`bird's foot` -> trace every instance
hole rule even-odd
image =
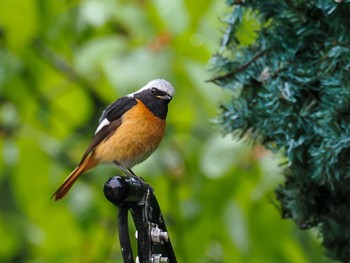
[[[134,173],[130,168],[126,168],[117,161],[113,161],[119,168],[120,169],[124,172],[124,174],[130,177],[137,177]]]

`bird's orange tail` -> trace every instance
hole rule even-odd
[[[79,177],[80,175],[96,166],[98,162],[97,161],[92,155],[89,155],[80,163],[78,167],[75,168],[72,172],[65,180],[52,196],[51,198],[54,198],[55,201],[59,200],[64,197],[75,182]]]

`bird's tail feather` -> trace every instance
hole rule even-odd
[[[55,201],[59,200],[64,197],[75,182],[79,177],[80,175],[96,166],[97,164],[97,160],[91,155],[89,155],[77,166],[65,180],[52,196],[51,198],[54,198]]]

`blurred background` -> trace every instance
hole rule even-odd
[[[158,150],[146,161],[134,168],[134,172],[152,185],[161,207],[179,262],[330,262],[324,258],[317,232],[301,232],[291,221],[282,220],[274,194],[274,189],[281,181],[281,160],[261,148],[224,136],[215,121],[221,103],[227,102],[232,94],[204,81],[211,77],[209,58],[218,50],[227,14],[232,10],[222,1],[140,0],[136,1],[108,0],[57,1],[35,0],[0,0],[0,253],[0,262],[122,262],[116,226],[116,208],[105,199],[102,191],[104,183],[108,178],[121,172],[112,165],[101,166],[80,178],[65,199],[55,203],[49,197],[78,163],[98,124],[98,119],[104,108],[117,98],[134,91],[155,78],[165,78],[175,86],[176,94],[170,105],[166,135]],[[239,37],[248,43],[256,25],[253,17],[247,17]]]

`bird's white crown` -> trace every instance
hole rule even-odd
[[[155,88],[156,88],[166,93],[170,96],[173,97],[175,93],[175,90],[173,86],[167,81],[163,79],[154,79],[156,80],[152,80],[149,82],[143,87],[137,91],[129,95],[129,96],[133,96],[136,93],[138,93],[148,89]]]

